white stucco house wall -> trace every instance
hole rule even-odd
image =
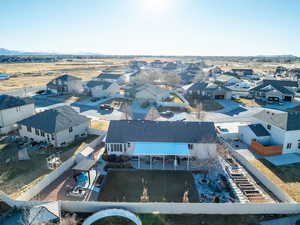
[[[57,95],[70,94],[81,94],[84,90],[83,86],[82,81],[80,78],[66,74],[64,74],[54,79],[47,84],[47,89],[54,93],[59,94]]]
[[[271,137],[270,133],[260,124],[249,124],[251,125],[247,125],[241,126],[239,128],[239,135],[241,140],[245,143],[250,146],[253,139],[254,139],[261,144],[266,145],[267,145],[270,143]]]
[[[16,123],[17,122],[33,115],[35,111],[34,103],[31,99],[27,98],[23,98],[7,95],[0,95],[0,133],[7,133],[17,128]]]
[[[260,112],[254,115],[254,119],[264,127],[270,134],[269,143],[275,145],[283,145],[282,152],[283,154],[288,153],[300,153],[300,112],[288,112],[277,110],[269,109],[265,109]]]
[[[89,94],[93,97],[107,97],[115,95],[120,93],[120,86],[118,83],[114,82],[97,80],[92,80],[88,82],[87,81],[86,87]]]
[[[87,134],[87,131],[90,126],[90,119],[77,113],[74,109],[69,106],[63,106],[55,108],[44,111],[25,119],[18,122],[19,128],[19,135],[21,136],[37,142],[46,142],[56,147],[59,147],[73,142],[76,138]]]
[[[170,95],[170,91],[166,89],[154,85],[146,84],[148,85],[144,85],[138,88],[135,94],[135,99],[141,103],[146,102],[153,102],[151,103],[157,102],[161,102],[168,98]]]
[[[110,122],[106,138],[106,149],[109,154],[133,156],[139,155],[141,151],[146,151],[150,155],[157,154],[157,157],[167,153],[160,153],[166,149],[170,149],[170,155],[175,155],[181,158],[184,151],[186,153],[185,157],[195,157],[198,159],[206,159],[212,157],[216,157],[216,146],[217,138],[214,123],[210,122],[194,122],[172,121],[159,121],[137,120],[114,120]]]

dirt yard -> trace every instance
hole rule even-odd
[[[250,162],[254,165],[275,183],[278,185],[292,197],[295,201],[300,202],[300,163],[283,166],[274,166],[270,163],[265,160],[253,160]]]
[[[169,171],[131,170],[127,171],[123,170],[115,170],[109,172],[107,176],[106,181],[98,199],[100,201],[111,201],[118,202],[122,201],[133,202],[141,202],[141,196],[148,196],[149,198],[149,202],[182,202],[185,190],[189,192],[188,197],[190,202],[198,202],[199,200],[198,195],[191,172],[183,171]],[[147,190],[147,194],[143,195],[145,186]]]

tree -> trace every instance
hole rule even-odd
[[[196,107],[196,118],[200,121],[204,121],[205,115],[205,111],[203,110],[203,106],[202,102],[199,102]]]
[[[155,107],[152,107],[148,112],[145,118],[145,120],[155,120],[160,117],[160,115],[158,111]]]
[[[127,120],[132,120],[133,116],[132,111],[128,103],[126,102],[122,104],[122,106],[121,110],[123,113],[122,118],[120,119]]]

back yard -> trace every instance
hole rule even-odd
[[[8,194],[12,197],[16,197],[38,182],[40,180],[49,173],[52,171],[48,169],[46,161],[46,157],[54,153],[60,153],[61,159],[63,161],[67,160],[71,156],[84,149],[87,145],[89,143],[94,140],[97,136],[92,135],[80,140],[79,140],[68,146],[61,148],[45,150],[27,150],[31,160],[24,160],[22,161],[18,160],[18,152],[19,150],[16,143],[7,136],[2,137],[0,144],[0,190]]]
[[[275,166],[265,160],[253,160],[250,162],[254,165],[275,183],[278,185],[294,199],[295,201],[300,202],[300,163],[287,165],[285,166]]]
[[[198,195],[191,172],[183,171],[169,171],[131,170],[124,171],[120,170],[113,170],[108,173],[104,186],[98,198],[99,201],[114,201],[118,202],[122,201],[133,202],[147,201],[152,202],[182,202],[184,194],[184,192],[188,191],[189,202],[199,202]]]

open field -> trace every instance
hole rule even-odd
[[[90,59],[88,60],[78,60],[57,62],[43,63],[22,63],[4,64],[0,64],[0,73],[10,74],[11,78],[8,80],[4,80],[0,81],[0,91],[7,91],[19,88],[30,87],[37,87],[45,85],[51,80],[57,76],[66,73],[82,78],[84,80],[88,80],[99,75],[101,71],[111,66],[121,66],[129,60],[127,59]]]
[[[54,149],[46,150],[34,150],[28,151],[29,157],[30,155],[30,160],[20,161],[17,159],[18,149],[16,144],[12,142],[8,142],[7,140],[2,140],[0,143],[0,190],[4,192],[12,197],[16,197],[27,190],[39,181],[49,173],[52,171],[48,169],[46,161],[46,157],[56,152],[60,152],[61,160],[64,161],[73,155],[82,150],[87,146],[87,144],[94,140],[98,136],[91,135],[66,147]],[[8,159],[10,159],[10,162],[4,162]]]
[[[189,202],[198,202],[199,200],[198,195],[191,172],[181,171],[148,171],[137,170],[139,171],[131,170],[127,171],[123,170],[113,170],[108,173],[104,186],[98,198],[99,201],[113,201],[118,202],[122,201],[133,202],[140,202],[144,191],[145,186],[147,190],[147,194],[149,198],[149,202],[182,202],[183,196],[185,191],[189,191]]]
[[[300,202],[300,163],[283,166],[273,166],[272,164],[265,160],[252,160],[251,163],[262,172],[275,183],[278,185],[294,199],[295,201]]]

